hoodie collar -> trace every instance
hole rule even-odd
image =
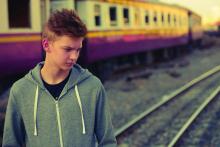
[[[65,92],[74,87],[74,85],[78,84],[90,77],[92,75],[87,69],[83,69],[79,64],[75,64],[72,68],[72,71],[66,85],[63,90],[63,92]],[[41,76],[40,71],[42,67],[44,64],[44,62],[41,62],[36,65],[38,66],[34,66],[36,67],[30,71],[25,77],[32,82],[33,82],[39,86],[39,88],[45,89]]]

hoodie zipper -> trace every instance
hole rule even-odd
[[[55,103],[56,107],[57,120],[59,133],[60,147],[64,147],[63,142],[63,137],[62,130],[61,121],[59,107],[59,101],[62,96],[59,97],[58,96],[56,100],[55,101],[53,97],[53,99]],[[81,133],[85,134],[86,133],[85,128],[84,120],[81,103],[79,95],[77,88],[77,86],[75,86],[75,90],[76,92],[77,98],[79,105],[81,113],[82,119],[83,132]],[[46,94],[47,93],[50,95],[49,91],[46,90]]]
[[[63,144],[63,138],[62,133],[61,122],[59,110],[59,103],[58,105],[59,97],[58,100],[55,100],[56,107],[57,119],[59,132],[60,146],[63,147],[64,147]]]
[[[57,99],[55,101],[53,97],[52,97],[55,103],[56,107],[57,120],[59,133],[60,147],[64,147],[63,142],[63,138],[62,131],[61,122],[59,108],[59,104],[58,104],[60,97],[57,97]],[[49,96],[50,94],[48,90],[47,89],[46,92]]]

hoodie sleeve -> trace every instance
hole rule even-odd
[[[2,147],[21,147],[24,142],[24,129],[22,121],[21,116],[17,107],[18,107],[16,103],[14,98],[15,98],[13,94],[12,89],[10,92],[9,100],[8,102],[6,114],[4,128],[3,140]]]
[[[95,131],[98,142],[98,147],[116,147],[117,145],[116,139],[115,137],[110,114],[109,107],[108,105],[106,96],[105,91],[103,86],[101,86],[101,88],[97,96],[98,96],[97,101],[96,110],[96,114]]]

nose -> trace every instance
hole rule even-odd
[[[73,51],[72,53],[71,51],[70,58],[72,61],[76,61],[77,60],[79,56],[79,52],[75,51]]]

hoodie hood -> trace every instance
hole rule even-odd
[[[81,118],[82,126],[82,134],[84,134],[86,133],[85,128],[84,116],[83,111],[81,100],[77,85],[78,84],[82,82],[88,78],[92,75],[88,70],[82,68],[80,65],[76,64],[75,64],[72,69],[69,79],[67,83],[63,89],[61,94],[60,97],[65,94],[68,90],[74,87],[75,94],[77,99],[78,105],[80,109]],[[37,116],[38,106],[39,92],[39,88],[43,89],[44,90],[46,89],[43,84],[40,73],[40,71],[44,63],[45,62],[41,62],[32,70],[24,77],[26,78],[35,84],[36,84],[36,87],[34,99],[34,135],[36,136],[38,135],[37,126]],[[60,131],[60,134],[62,134],[62,130],[58,130]],[[59,116],[59,111],[56,112],[58,113],[57,115]],[[62,141],[62,136],[61,138],[61,143]],[[62,126],[58,127],[61,128],[61,127]]]
[[[64,86],[64,90],[67,90],[73,87],[73,86],[78,84],[82,82],[88,78],[92,75],[87,69],[83,69],[79,64],[75,64],[72,68],[72,70],[68,81],[65,87]],[[40,71],[44,64],[44,62],[41,62],[37,64],[37,66],[26,75],[25,78],[38,85],[40,88],[45,89],[41,76]]]

